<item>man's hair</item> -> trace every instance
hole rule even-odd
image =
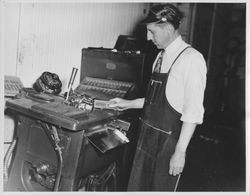
[[[160,24],[163,23],[168,23],[172,24],[175,29],[178,29],[182,19],[183,19],[184,15],[178,8],[171,4],[167,3],[168,4],[160,4],[156,5],[151,8],[147,17],[147,18],[142,22],[147,24],[152,23]]]

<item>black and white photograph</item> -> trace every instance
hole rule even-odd
[[[249,49],[247,33],[248,29],[249,3],[245,1],[128,1],[12,0],[1,0],[0,5],[1,64],[0,71],[1,102],[2,172],[2,193],[25,192],[61,192],[132,193],[137,192],[150,193],[180,193],[187,194],[195,192],[203,193],[248,194],[249,190],[248,108],[248,55]]]

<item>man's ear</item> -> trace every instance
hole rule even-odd
[[[173,25],[169,23],[165,23],[163,28],[168,31],[170,32],[174,32],[175,30]]]

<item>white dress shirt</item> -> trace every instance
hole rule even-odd
[[[170,72],[166,89],[166,97],[171,106],[177,111],[182,114],[181,121],[200,124],[203,122],[204,108],[203,104],[204,94],[206,83],[206,74],[207,72],[206,63],[201,53],[193,48],[189,48],[183,52],[174,64]],[[162,63],[161,69],[161,73],[167,73],[171,65],[180,52],[189,45],[182,40],[180,35],[176,40],[171,43],[165,50]],[[159,55],[159,53],[153,65],[153,70]]]

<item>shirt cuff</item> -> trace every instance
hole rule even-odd
[[[193,117],[195,116],[182,115],[180,119],[181,121],[189,123],[202,124],[203,122],[203,116],[199,116]]]

